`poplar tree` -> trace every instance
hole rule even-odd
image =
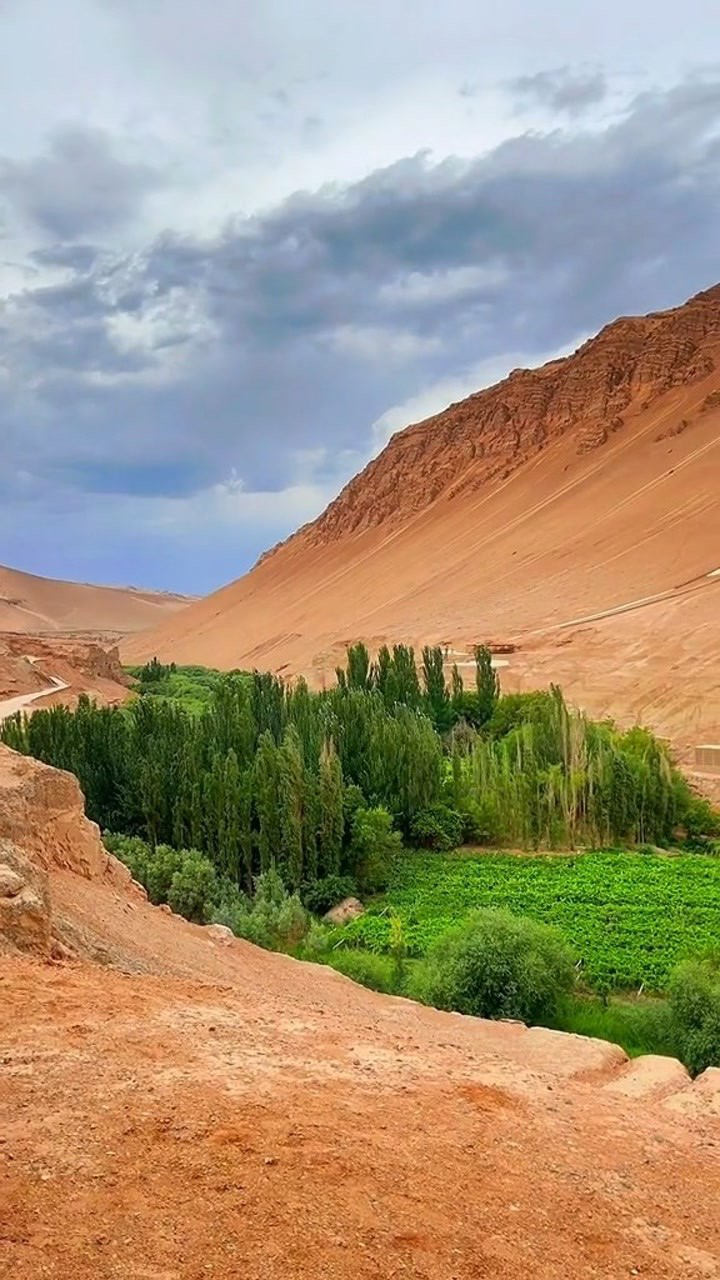
[[[265,873],[279,856],[281,839],[278,752],[270,732],[266,730],[260,738],[253,768],[253,796],[257,818],[260,871]]]
[[[303,833],[304,769],[299,736],[295,725],[290,725],[286,730],[278,755],[279,773],[280,835],[278,867],[285,882],[291,889],[298,889],[302,881],[303,863]]]
[[[482,725],[488,722],[492,716],[499,694],[499,681],[496,673],[492,665],[492,653],[486,646],[475,646],[474,653],[476,669],[476,690],[478,723]]]
[[[437,730],[441,732],[449,728],[452,722],[452,711],[449,694],[445,682],[443,653],[440,647],[425,646],[422,651],[422,667],[427,711]]]
[[[328,741],[321,752],[318,785],[318,839],[317,843],[319,875],[323,877],[339,873],[341,862],[344,826],[343,795],[344,790],[342,768],[333,743]]]

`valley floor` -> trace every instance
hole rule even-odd
[[[601,1042],[460,1017],[373,994],[334,974],[235,941],[213,941],[207,931],[70,873],[52,873],[54,911],[60,934],[87,954],[120,967],[105,970],[85,962],[47,966],[12,956],[0,961],[0,1247],[5,1275],[21,1280],[159,1280],[413,1277],[437,1280],[557,1280],[561,1277],[706,1277],[720,1274],[720,1097],[713,1074],[692,1084],[670,1059],[628,1064],[620,1050]]]

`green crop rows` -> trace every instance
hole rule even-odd
[[[380,952],[389,949],[390,909],[404,921],[409,956],[421,955],[433,939],[477,907],[499,906],[557,926],[577,950],[587,985],[631,990],[644,983],[649,991],[663,991],[671,968],[680,960],[720,942],[720,859],[696,855],[672,856],[608,852],[565,856],[530,856],[486,855],[471,857],[409,854],[398,863],[388,893],[358,920],[341,931],[344,942]]]

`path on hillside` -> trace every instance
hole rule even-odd
[[[524,637],[542,635],[633,611],[688,595],[693,595],[704,589],[720,583],[720,570],[716,569],[675,587],[654,594],[650,596],[638,598],[597,612],[525,632]]]
[[[57,677],[50,676],[51,684],[39,690],[0,701],[0,723],[6,720],[52,693],[64,690],[70,687],[69,682],[61,680]],[[34,666],[39,661],[37,657],[26,655],[24,659]]]

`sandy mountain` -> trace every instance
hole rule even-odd
[[[76,779],[0,747],[0,1234],[5,1276],[86,1280],[288,1280],[366,1280],[403,1275],[419,1280],[605,1278],[639,1275],[675,1280],[716,1275],[719,1252],[720,1071],[710,1069],[693,1081],[673,1058],[643,1057],[630,1061],[618,1046],[547,1030],[464,1017],[372,993],[329,969],[272,954],[149,905],[124,868],[102,850],[97,828],[85,818]]]
[[[500,639],[517,645],[502,676],[507,689],[555,680],[588,709],[631,721],[640,716],[689,752],[693,742],[720,734],[720,664],[717,660],[720,570],[720,285],[673,310],[616,320],[569,357],[535,370],[516,370],[507,379],[394,436],[388,445],[316,520],[264,557],[251,573],[124,645],[126,660],[159,657],[226,668],[249,664],[328,681],[346,640],[446,642],[462,659],[474,642]]]
[[[141,591],[132,587],[120,588],[104,587],[48,579],[0,566],[0,632],[48,632],[63,631],[105,633],[127,633],[154,626],[166,616],[177,612],[188,604],[188,598],[172,594]]]

